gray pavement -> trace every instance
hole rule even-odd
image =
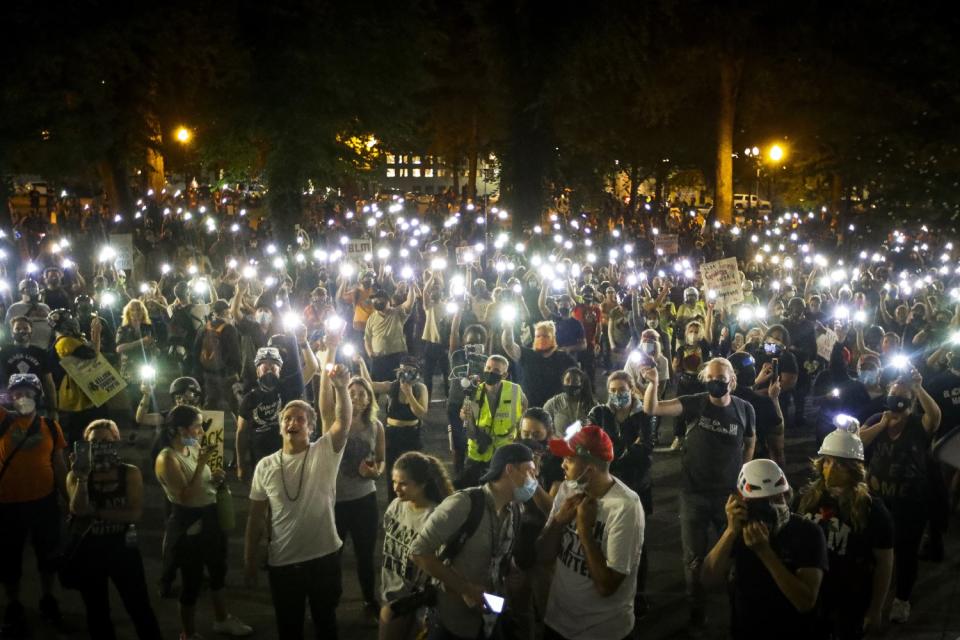
[[[639,624],[639,639],[678,639],[692,637],[686,630],[687,611],[684,603],[677,510],[677,489],[679,482],[679,456],[664,449],[657,450],[653,464],[655,508],[647,520],[647,536],[650,556],[649,597],[652,611]],[[922,563],[919,580],[914,593],[912,618],[907,625],[890,626],[874,637],[919,640],[953,640],[960,637],[960,535],[960,518],[954,518],[947,539],[947,560],[940,564]],[[242,587],[242,531],[245,521],[247,488],[233,479],[230,486],[236,498],[238,528],[231,537],[227,596],[231,612],[255,628],[253,639],[275,638],[274,616],[264,574],[256,590]],[[160,551],[164,517],[160,490],[151,469],[144,469],[146,510],[138,530],[154,607],[166,638],[177,639],[179,626],[176,601],[156,598],[156,581],[160,572]],[[376,639],[376,623],[362,615],[362,600],[356,578],[352,547],[347,541],[343,558],[344,594],[338,612],[341,637],[361,640]],[[813,448],[810,437],[799,435],[787,439],[788,474],[794,487],[802,486],[806,479]],[[432,403],[424,437],[427,451],[448,461],[444,404]],[[38,582],[29,550],[23,594],[31,619],[34,638],[63,638],[37,619]],[[706,633],[697,637],[712,639],[727,638],[728,619],[726,595],[719,591],[710,596]],[[84,628],[83,607],[77,592],[59,591],[61,607],[77,630]],[[113,617],[119,639],[135,638],[135,634],[114,591],[112,598]],[[198,605],[198,631],[206,637],[215,637],[211,627],[213,618],[208,596],[204,595]],[[151,435],[142,432],[135,445],[126,448],[125,459],[143,466]],[[79,630],[68,637],[86,639],[89,635]],[[382,509],[387,505],[383,486],[379,493]],[[665,440],[672,431],[665,424],[661,435]],[[306,637],[312,637],[309,619]],[[771,630],[771,638],[777,638],[776,630]]]

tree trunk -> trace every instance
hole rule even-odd
[[[629,181],[629,188],[630,188],[628,204],[628,218],[632,220],[635,216],[637,211],[637,196],[639,176],[639,169],[638,162],[634,161],[631,167]]]
[[[470,200],[476,202],[479,149],[479,140],[478,117],[477,109],[475,106],[472,115],[472,128],[468,156],[468,174],[467,195]]]
[[[453,184],[452,182],[453,189],[457,196],[458,200],[461,198],[460,172],[461,162],[461,156],[458,148],[449,164],[453,175]]]
[[[109,205],[110,214],[120,213],[124,215],[133,215],[132,205],[126,168],[112,152],[109,157],[102,159],[97,165],[97,170],[103,186]]]
[[[740,78],[741,64],[731,53],[725,52],[719,56],[719,67],[716,163],[716,179],[714,203],[716,219],[729,225],[733,220],[733,140],[738,86]]]

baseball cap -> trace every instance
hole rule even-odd
[[[521,464],[527,462],[532,462],[534,459],[532,450],[525,445],[520,443],[512,443],[495,450],[488,469],[484,475],[479,478],[480,482],[484,483],[496,480],[500,478],[507,464]]]
[[[222,299],[218,299],[212,306],[212,311],[219,313],[223,313],[229,310],[230,306],[227,301]]]
[[[613,460],[613,444],[608,434],[600,427],[596,425],[587,425],[565,439],[556,438],[549,441],[550,452],[559,457],[569,457],[580,456],[591,457],[598,460],[609,462]]]

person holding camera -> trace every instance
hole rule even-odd
[[[724,358],[713,358],[701,369],[700,380],[708,391],[660,402],[656,390],[659,384],[659,375],[655,367],[643,369],[643,375],[649,381],[644,398],[644,412],[651,416],[672,416],[687,426],[681,461],[681,485],[679,511],[687,596],[690,602],[690,623],[693,628],[702,628],[705,623],[705,599],[700,578],[700,567],[707,552],[711,526],[719,533],[724,525],[724,504],[729,491],[735,487],[738,471],[743,463],[752,459],[755,441],[755,412],[752,406],[731,393],[736,388],[737,380],[732,364]]]
[[[227,537],[220,524],[217,507],[217,490],[224,480],[224,470],[212,471],[209,465],[214,449],[199,447],[203,432],[203,415],[198,408],[182,405],[171,410],[167,417],[163,448],[155,462],[155,472],[167,498],[174,507],[167,521],[163,544],[163,561],[179,569],[182,582],[180,597],[181,639],[188,640],[198,637],[196,630],[195,611],[206,569],[216,619],[213,626],[214,632],[236,636],[252,634],[252,628],[228,613],[224,595],[225,577],[227,569]]]
[[[82,572],[78,584],[86,610],[88,631],[93,638],[113,640],[117,637],[110,615],[108,583],[113,582],[140,640],[160,640],[161,632],[148,595],[142,558],[137,544],[135,523],[140,520],[143,508],[143,482],[139,467],[121,462],[119,455],[120,431],[112,420],[96,420],[84,430],[84,440],[71,456],[72,468],[67,478],[70,513],[86,527],[82,541],[76,549],[70,572]]]
[[[402,358],[408,351],[406,338],[404,332],[404,326],[412,310],[418,291],[413,285],[408,288],[406,300],[398,306],[391,306],[390,297],[385,290],[379,289],[373,292],[371,299],[373,310],[365,324],[363,338],[365,350],[370,359],[370,374],[373,381],[381,382],[388,381],[399,366]]]
[[[488,333],[482,324],[471,324],[464,329],[461,343],[460,328],[463,311],[459,309],[453,318],[449,341],[449,356],[451,376],[446,402],[449,448],[453,456],[454,473],[458,476],[463,470],[466,458],[467,439],[460,411],[466,396],[473,393],[479,383],[485,364],[485,352]]]
[[[4,551],[0,563],[0,580],[3,584],[7,601],[3,626],[14,635],[25,630],[25,610],[19,599],[24,546],[29,536],[37,558],[41,588],[40,611],[43,617],[59,626],[62,622],[58,603],[53,594],[53,566],[51,561],[59,545],[60,519],[58,496],[66,496],[66,464],[63,453],[67,445],[59,424],[38,415],[37,409],[43,398],[41,383],[35,374],[13,374],[8,381],[8,391],[12,410],[0,406],[0,531],[0,548]]]
[[[338,637],[336,610],[342,592],[340,554],[342,542],[337,533],[335,518],[337,476],[352,423],[352,403],[348,389],[349,371],[342,364],[324,367],[321,375],[320,402],[322,436],[311,443],[311,436],[318,425],[317,413],[307,402],[294,400],[285,405],[280,415],[281,449],[259,461],[254,472],[244,546],[245,578],[249,586],[255,585],[260,567],[260,544],[268,523],[270,532],[267,560],[269,582],[279,638],[283,640],[303,638],[305,606],[308,600],[316,637],[334,640]]]
[[[417,452],[407,452],[398,458],[394,466],[391,481],[397,496],[389,505],[384,515],[383,527],[384,531],[383,562],[381,573],[381,593],[384,604],[380,612],[379,640],[408,640],[416,622],[416,612],[425,604],[426,592],[430,590],[427,577],[410,559],[410,546],[436,506],[453,493],[453,486],[441,461],[431,456]]]
[[[395,374],[396,380],[389,382],[372,381],[370,373],[361,359],[357,359],[360,375],[369,382],[375,394],[388,394],[388,401],[385,434],[385,475],[392,477],[393,463],[406,451],[422,450],[421,425],[428,412],[429,404],[426,385],[419,381],[420,373],[419,360],[413,356],[405,355],[400,361],[400,365]],[[392,500],[395,496],[392,483],[388,483],[388,499]]]
[[[701,577],[704,584],[710,586],[729,585],[731,592],[731,636],[736,640],[769,638],[774,629],[778,638],[805,639],[827,637],[819,623],[817,607],[821,584],[828,567],[827,548],[823,533],[816,524],[790,511],[791,490],[783,471],[770,459],[757,459],[744,464],[737,479],[737,492],[729,495],[725,504],[726,528],[703,562]]]

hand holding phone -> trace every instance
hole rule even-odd
[[[90,473],[92,466],[90,448],[90,443],[85,441],[75,441],[73,449],[73,471],[76,476],[86,476]]]
[[[503,597],[485,592],[483,593],[484,609],[491,613],[498,614],[502,613],[505,600]]]
[[[779,358],[773,358],[771,361],[773,369],[773,376],[775,380],[779,380],[780,374],[780,363]]]

